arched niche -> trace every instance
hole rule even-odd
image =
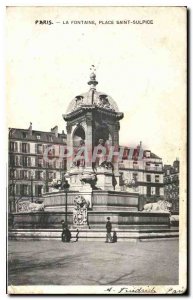
[[[85,141],[85,132],[84,128],[80,125],[78,125],[75,129],[73,133],[72,140],[73,138],[73,147],[75,147],[75,148],[80,146],[80,142],[81,140]]]
[[[110,145],[112,145],[112,136],[107,125],[107,124],[103,123],[105,124],[103,124],[99,126],[95,129],[94,140],[94,142],[95,146],[99,144],[99,140],[102,139],[103,139],[104,143],[106,143],[108,141],[109,146]]]

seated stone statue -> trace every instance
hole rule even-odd
[[[76,150],[75,157],[73,161],[73,165],[79,167],[84,167],[85,165],[85,144],[84,140],[80,140],[80,144],[78,148]]]

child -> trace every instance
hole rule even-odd
[[[113,243],[116,243],[117,241],[117,235],[115,230],[113,233]]]

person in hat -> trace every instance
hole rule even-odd
[[[71,238],[71,233],[69,229],[68,228],[67,224],[65,224],[64,220],[61,221],[62,225],[62,242],[70,242]]]
[[[112,240],[111,232],[112,228],[112,225],[110,221],[110,217],[107,217],[106,230],[107,230],[106,239],[106,243],[110,242],[111,244]]]

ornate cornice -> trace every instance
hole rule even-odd
[[[85,105],[83,106],[82,106],[78,109],[68,114],[63,114],[63,118],[65,121],[69,121],[73,120],[73,119],[81,116],[88,112],[98,112],[107,116],[115,118],[117,120],[121,120],[124,116],[125,115],[121,112],[116,112],[109,109],[104,108],[100,108],[95,105]]]

